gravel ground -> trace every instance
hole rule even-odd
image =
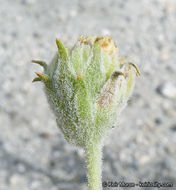
[[[103,168],[103,181],[117,181],[134,182],[145,181],[174,182],[174,188],[159,188],[163,190],[170,189],[176,189],[176,91],[176,68],[175,64],[176,56],[176,0],[117,0],[91,0],[87,1],[71,0],[0,0],[0,78],[1,82],[0,89],[0,190],[82,190],[87,189],[84,153],[82,149],[74,147],[65,141],[62,135],[56,126],[55,119],[48,106],[41,84],[32,84],[31,82],[35,75],[33,71],[40,71],[39,67],[30,63],[31,59],[51,60],[56,51],[55,38],[60,38],[67,45],[73,44],[80,35],[110,35],[115,39],[120,50],[120,54],[138,65],[141,71],[142,75],[137,81],[135,90],[127,108],[122,113],[119,124],[107,139],[104,149]],[[137,187],[133,189],[154,190],[158,188],[141,188]]]

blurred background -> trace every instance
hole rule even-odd
[[[60,39],[68,46],[73,45],[80,35],[105,35],[112,36],[117,43],[119,54],[138,65],[142,74],[137,80],[135,89],[127,107],[122,113],[117,126],[106,140],[104,149],[103,166],[103,181],[116,181],[135,182],[144,181],[172,182],[176,184],[176,25],[176,0],[92,0],[87,1],[75,0],[0,0],[0,190],[83,190],[87,190],[86,173],[83,149],[75,147],[66,142],[56,125],[54,117],[48,106],[41,83],[32,83],[36,71],[42,72],[40,67],[29,62],[33,59],[39,59],[49,62],[57,50],[55,43],[56,37]],[[154,190],[159,188],[146,188],[146,190]],[[174,190],[176,186],[171,188],[160,188]]]

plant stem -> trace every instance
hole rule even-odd
[[[102,170],[102,145],[100,144],[96,144],[92,143],[90,146],[90,144],[85,147],[86,161],[88,173],[88,184],[89,190],[101,190],[102,188],[102,174],[101,176]]]

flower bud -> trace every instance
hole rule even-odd
[[[136,75],[140,75],[138,68],[132,63],[128,63],[118,57],[118,49],[112,38],[99,36],[97,37],[92,36],[87,38],[83,37],[79,38],[75,45],[71,49],[67,49],[60,40],[56,40],[58,50],[55,56],[48,66],[45,62],[32,60],[36,63],[40,65],[44,68],[44,74],[37,73],[37,77],[32,82],[41,81],[44,83],[44,89],[49,103],[55,115],[58,127],[59,127],[68,141],[78,146],[84,147],[88,144],[96,143],[100,143],[111,128],[115,125],[120,113],[125,106],[129,97],[132,92]]]

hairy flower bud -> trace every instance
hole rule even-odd
[[[58,127],[59,127],[68,141],[76,145],[84,147],[88,144],[96,143],[100,143],[107,132],[115,125],[121,111],[126,104],[128,99],[131,94],[134,84],[136,75],[140,75],[138,68],[132,63],[125,62],[124,60],[119,59],[117,46],[116,45],[112,38],[99,36],[97,37],[92,36],[87,38],[83,37],[79,38],[75,45],[70,49],[65,48],[65,47],[60,40],[56,40],[58,50],[55,56],[48,66],[45,62],[32,60],[34,62],[44,67],[44,74],[36,73],[38,77],[33,80],[34,82],[39,81],[43,82],[46,95],[49,103],[55,115]]]

